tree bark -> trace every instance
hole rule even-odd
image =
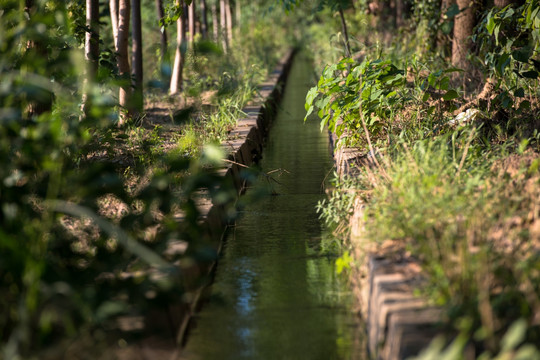
[[[403,0],[396,0],[395,7],[395,20],[396,28],[400,28],[404,25],[405,9],[405,1]]]
[[[89,111],[91,107],[91,101],[90,92],[91,84],[95,82],[97,74],[99,62],[99,0],[86,0],[86,25],[88,29],[85,35],[85,58],[86,62],[84,83],[83,87],[82,104],[82,110],[85,118],[88,117]]]
[[[161,28],[160,29],[160,40],[161,48],[160,46],[161,52],[161,62],[163,66],[163,63],[168,62],[167,60],[168,48],[168,41],[167,32],[165,27]],[[158,21],[159,21],[165,17],[164,9],[162,0],[155,0],[156,8],[158,17]]]
[[[207,7],[206,0],[201,0],[200,6],[201,20],[201,34],[204,39],[208,39],[208,24]]]
[[[133,109],[137,112],[141,112],[143,109],[143,58],[142,51],[143,47],[142,32],[141,5],[140,0],[132,0],[131,9],[132,7],[132,63],[133,97]]]
[[[497,8],[501,9],[511,4],[517,2],[513,0],[494,0],[494,4]]]
[[[227,24],[226,17],[225,0],[220,0],[220,32],[223,50],[226,54],[228,51],[228,47]]]
[[[192,1],[190,5],[188,7],[188,37],[190,46],[193,46],[194,43],[194,39],[196,31],[196,25],[195,6],[195,1]]]
[[[179,92],[182,87],[183,79],[183,70],[185,59],[186,33],[186,8],[183,0],[176,0],[178,6],[179,6],[183,9],[182,14],[177,21],[177,43],[172,75],[170,85],[170,95],[175,94]]]
[[[217,7],[215,3],[212,3],[211,6],[212,25],[213,31],[213,40],[218,43],[219,37],[219,25],[217,11]]]
[[[119,15],[118,8],[119,6],[118,1],[120,0],[110,0],[109,2],[109,6],[111,19],[111,23],[113,34],[113,40],[116,52],[117,51],[118,51],[117,47],[118,29],[118,21]]]
[[[241,7],[240,0],[236,0],[235,3],[235,8],[236,26],[239,28],[241,21]]]
[[[454,35],[452,47],[452,65],[462,69],[467,73],[470,69],[471,65],[467,59],[467,55],[471,48],[472,44],[470,38],[473,33],[473,29],[475,24],[475,7],[474,0],[457,0],[457,4],[461,12],[455,17],[454,26]]]
[[[230,0],[225,0],[225,5],[226,25],[227,30],[226,32],[227,36],[228,46],[230,46],[232,42],[232,30],[233,26],[232,21],[232,16],[231,11]]]
[[[118,32],[116,44],[117,52],[117,61],[119,76],[123,79],[119,94],[119,104],[123,109],[120,114],[119,125],[123,125],[131,115],[129,111],[130,106],[131,94],[130,67],[128,49],[130,15],[130,0],[119,0],[118,9]]]
[[[99,46],[99,0],[86,0],[86,25],[89,30],[85,35],[85,59],[89,62],[87,78],[94,80],[96,76],[98,68],[99,54],[100,49]]]

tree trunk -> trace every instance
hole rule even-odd
[[[224,52],[227,53],[228,51],[228,45],[227,26],[226,17],[225,0],[220,0],[220,30],[222,44]]]
[[[162,66],[164,63],[168,63],[168,43],[167,32],[165,27],[161,28],[160,27],[160,32],[161,54],[161,60]],[[164,9],[162,0],[155,0],[157,13],[158,15],[158,21],[159,21],[165,17]]]
[[[143,59],[142,50],[143,46],[142,39],[142,29],[141,8],[141,4],[140,0],[132,0],[132,61],[133,96],[133,109],[137,112],[142,112],[144,104],[143,97]]]
[[[195,1],[192,1],[190,5],[188,7],[188,37],[190,46],[193,46],[195,33],[196,31],[196,26],[195,5]]]
[[[86,25],[88,29],[85,35],[85,49],[86,71],[83,88],[82,103],[83,103],[82,108],[84,117],[87,117],[91,106],[90,88],[91,84],[95,82],[97,74],[99,62],[99,0],[86,0]]]
[[[86,0],[86,25],[89,30],[85,35],[85,58],[89,63],[87,77],[93,81],[97,73],[99,57],[99,17],[99,0]]]
[[[118,20],[119,16],[118,9],[118,1],[120,0],[110,0],[109,2],[109,6],[111,19],[111,23],[113,34],[113,40],[116,52],[117,51],[118,51],[117,47],[118,29]]]
[[[213,38],[215,42],[218,42],[219,38],[219,25],[217,12],[217,8],[216,4],[212,3],[211,6],[212,25],[213,31]]]
[[[120,87],[119,96],[119,105],[123,108],[120,115],[119,125],[123,125],[131,115],[129,111],[130,106],[131,94],[130,67],[128,49],[130,13],[130,0],[119,0],[118,13],[118,33],[116,42],[117,54],[117,62],[119,75],[122,79],[122,83]]]
[[[186,37],[186,10],[183,0],[176,0],[178,5],[183,9],[182,14],[177,21],[177,43],[172,75],[170,85],[170,95],[175,94],[179,92],[182,87],[183,77],[183,70],[185,59]]]
[[[471,48],[472,43],[470,38],[473,33],[473,29],[475,24],[475,9],[474,0],[457,0],[457,4],[461,12],[455,17],[454,28],[454,34],[452,50],[452,65],[465,70],[466,74],[470,69],[471,65],[467,59],[467,55]]]
[[[396,28],[400,28],[404,25],[405,9],[405,1],[403,0],[396,0],[395,9],[395,20]]]
[[[517,2],[518,1],[510,0],[494,0],[494,4],[497,8],[501,9],[513,3]]]
[[[231,11],[230,0],[225,0],[225,6],[226,26],[226,30],[228,46],[230,47],[230,46],[232,42],[232,30],[233,26],[232,21],[232,16]]]
[[[203,38],[206,39],[208,38],[208,26],[207,7],[206,0],[201,0],[200,6],[201,20],[201,33]]]
[[[239,28],[241,21],[241,7],[240,0],[236,0],[235,3],[235,10],[236,22],[236,26]]]

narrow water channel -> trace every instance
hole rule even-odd
[[[327,136],[320,132],[318,120],[303,123],[305,95],[312,84],[312,68],[304,56],[298,55],[290,72],[280,110],[271,130],[261,165],[264,172],[280,169],[288,170],[278,177],[278,172],[271,173],[280,184],[261,177],[246,196],[265,193],[259,201],[247,203],[236,225],[229,233],[223,255],[218,264],[215,281],[212,287],[212,300],[204,305],[189,336],[184,353],[184,358],[193,359],[344,359],[359,358],[356,334],[360,332],[355,315],[351,311],[352,297],[348,291],[345,279],[335,273],[335,256],[321,253],[322,228],[314,207],[324,195],[323,181],[332,167]]]

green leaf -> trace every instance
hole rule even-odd
[[[497,62],[496,69],[500,76],[501,75],[502,76],[506,67],[510,62],[510,55],[506,53],[505,53],[500,56],[498,61]]]
[[[513,360],[536,360],[540,359],[540,354],[534,345],[528,344],[519,348]]]
[[[524,339],[527,328],[527,323],[525,319],[516,320],[508,330],[502,340],[502,350],[506,351],[515,349]]]
[[[425,92],[422,98],[422,101],[425,102],[430,98],[430,93],[426,92]]]
[[[347,251],[343,253],[343,255],[336,260],[336,270],[338,274],[342,273],[344,269],[350,269],[350,264],[353,260],[348,251]]]
[[[443,97],[443,100],[447,101],[455,99],[459,97],[459,96],[456,90],[452,89],[448,91],[447,91]]]
[[[304,121],[307,121],[307,119],[312,112],[313,112],[314,108],[313,106],[309,106],[306,110],[306,114],[304,118]]]
[[[512,52],[512,58],[516,60],[517,61],[524,63],[528,63],[529,59],[531,55],[531,50],[532,50],[529,46],[525,46]]]
[[[532,71],[527,71],[520,74],[525,78],[534,79],[537,79],[539,74],[537,71],[534,71],[530,70]]]
[[[535,59],[530,59],[532,62],[534,66],[537,71],[540,71],[540,61],[534,60]]]
[[[492,12],[490,12],[487,19],[486,28],[489,34],[492,35],[496,24],[493,15],[492,17]]]
[[[453,5],[449,7],[445,14],[449,18],[447,19],[451,19],[453,18],[460,13],[460,10],[458,5],[454,3]]]
[[[525,100],[520,103],[519,109],[520,111],[527,110],[531,108],[531,103],[527,100]]]
[[[494,30],[494,34],[496,41],[497,46],[499,43],[498,34],[499,36],[500,28],[500,24],[499,24],[497,25],[496,25]]]
[[[440,80],[440,81],[437,87],[437,89],[444,90],[448,90],[450,82],[450,79],[446,76]]]
[[[525,93],[523,88],[520,88],[514,91],[514,96],[517,97],[524,97]]]

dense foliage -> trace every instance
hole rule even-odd
[[[378,25],[379,35],[353,32],[360,41],[355,45],[352,57],[345,57],[324,67],[317,85],[306,96],[307,113],[318,112],[322,127],[326,125],[339,136],[339,144],[359,148],[364,154],[350,177],[335,180],[336,186],[330,199],[318,206],[321,216],[345,233],[355,198],[365,203],[362,241],[346,242],[338,267],[357,266],[362,259],[351,260],[350,256],[368,243],[392,243],[403,251],[408,251],[422,264],[427,277],[427,285],[419,291],[430,301],[446,310],[452,332],[458,331],[462,334],[450,348],[443,350],[444,343],[436,342],[422,358],[459,359],[466,345],[485,358],[520,355],[524,358],[539,358],[538,350],[534,347],[540,340],[538,316],[540,310],[539,203],[540,198],[538,97],[540,5],[535,0],[476,8],[475,25],[467,39],[470,43],[467,57],[454,64],[452,41],[457,42],[456,29],[465,10],[454,4],[435,1],[422,1],[409,4],[408,20],[398,29],[400,35],[390,39],[383,29],[398,25],[396,15],[381,2],[361,3],[367,11],[376,3],[384,9],[366,16],[365,21]]]
[[[146,103],[164,107],[169,124],[181,124],[166,145],[164,127],[169,125],[148,125],[144,112],[118,128],[119,111],[117,92],[128,80],[119,76],[106,4],[102,4],[101,51],[96,79],[87,78],[88,66],[83,53],[84,38],[89,29],[85,24],[84,1],[2,1],[0,16],[0,288],[3,295],[0,300],[0,358],[15,359],[48,356],[54,358],[72,346],[97,358],[102,356],[105,348],[118,346],[119,318],[133,319],[150,314],[151,309],[190,302],[186,281],[196,285],[205,279],[193,279],[193,265],[214,261],[217,254],[200,219],[199,200],[202,196],[219,205],[229,204],[235,191],[212,170],[221,165],[223,154],[215,144],[225,136],[241,113],[243,105],[256,95],[255,86],[285,51],[278,39],[262,36],[273,19],[259,19],[256,7],[245,12],[243,27],[255,26],[256,31],[235,39],[232,45],[255,44],[253,48],[230,50],[226,57],[215,41],[202,39],[187,50],[186,86],[180,96],[170,97],[162,91],[167,87],[167,60],[159,72],[155,56],[156,47],[151,41],[159,42],[158,18],[148,19],[155,1],[143,1],[145,32],[149,41],[144,54],[149,75]],[[215,95],[204,108],[201,99],[206,91]],[[171,245],[181,245],[182,251],[171,251]],[[234,216],[233,209],[224,211],[227,216]]]

